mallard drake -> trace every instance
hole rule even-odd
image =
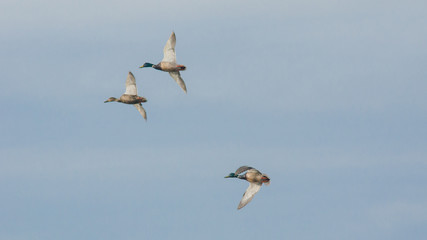
[[[187,92],[186,86],[181,76],[179,71],[183,71],[187,68],[183,65],[178,65],[176,62],[175,46],[176,44],[176,37],[174,32],[173,31],[165,46],[163,51],[164,55],[164,57],[160,63],[156,64],[149,63],[147,62],[143,64],[140,68],[149,67],[151,67],[158,70],[164,71],[169,73],[170,75],[178,84],[184,91],[186,94]]]
[[[145,120],[147,120],[146,112],[141,103],[143,102],[147,102],[146,98],[137,95],[137,90],[136,83],[134,75],[130,72],[129,71],[126,81],[126,90],[124,94],[118,99],[114,97],[111,97],[107,99],[104,103],[111,102],[119,102],[127,104],[133,104],[137,109],[138,110]]]
[[[250,184],[243,196],[239,204],[237,209],[240,209],[247,205],[252,199],[254,196],[260,189],[263,183],[266,185],[270,185],[270,179],[267,175],[262,173],[256,169],[248,166],[243,166],[239,168],[233,173],[231,173],[227,176],[224,177],[227,178],[237,178],[248,181]],[[246,170],[246,173],[239,175],[241,173],[245,172]]]

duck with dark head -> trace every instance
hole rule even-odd
[[[161,62],[157,64],[153,64],[148,62],[144,63],[140,68],[152,67],[153,68],[157,70],[168,72],[170,75],[184,91],[185,92],[187,92],[186,86],[182,78],[181,79],[180,71],[182,71],[186,70],[186,66],[177,64],[176,61],[175,47],[176,43],[176,37],[174,32],[173,31],[165,46],[163,51],[164,55],[164,57]]]
[[[248,166],[243,166],[239,168],[233,173],[231,173],[227,176],[224,177],[227,178],[237,178],[248,181],[250,184],[243,196],[238,206],[238,209],[240,209],[247,205],[253,198],[255,194],[259,191],[263,183],[266,185],[270,185],[270,179],[267,175],[260,172],[256,169]],[[240,174],[244,172],[246,173],[242,174]]]

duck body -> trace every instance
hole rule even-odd
[[[157,64],[153,64],[148,62],[144,63],[140,68],[149,67],[151,67],[157,70],[168,72],[170,75],[183,90],[186,94],[187,91],[185,83],[180,74],[180,71],[182,71],[186,70],[186,66],[182,65],[176,63],[176,56],[175,49],[176,41],[176,37],[174,32],[173,31],[165,46],[163,51],[164,55],[162,61]]]
[[[172,62],[160,62],[157,66],[157,68],[156,69],[167,72],[173,72],[182,71],[186,70],[186,67],[184,65],[180,65]]]
[[[127,104],[136,104],[144,102],[147,102],[147,100],[143,97],[135,95],[124,94],[119,98],[120,102]]]
[[[231,173],[227,176],[224,178],[237,178],[248,181],[250,184],[249,186],[243,195],[243,196],[238,206],[238,210],[242,208],[248,204],[253,198],[255,194],[259,191],[263,183],[266,185],[270,185],[270,179],[266,174],[262,173],[256,169],[248,166],[243,166],[239,168],[233,173]],[[246,170],[246,173],[239,175],[241,173],[245,172]]]
[[[267,175],[263,174],[257,170],[255,169],[250,169],[242,176],[244,177],[243,179],[251,183],[260,183],[260,184],[264,183],[267,185],[268,185],[270,180]]]

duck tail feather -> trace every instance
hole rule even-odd
[[[262,178],[262,182],[266,185],[269,185],[270,183],[270,178],[267,176],[269,175],[263,174]]]

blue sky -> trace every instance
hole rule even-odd
[[[425,65],[427,58],[426,2],[421,1],[225,1],[1,1],[0,6],[1,45],[0,117],[0,240],[43,239],[223,239],[228,238],[313,239],[424,239],[427,233],[427,175],[427,89]],[[137,67],[147,61],[156,63],[162,59],[162,49],[172,30],[177,36],[177,61],[188,68],[181,74],[187,85],[188,95],[165,73]],[[253,166],[271,177],[271,185],[263,188],[244,209],[235,210],[248,183],[223,177],[243,165]],[[149,119],[146,123],[133,106],[102,102],[109,97],[122,95],[128,70],[136,76],[139,94],[149,99],[144,105]]]

